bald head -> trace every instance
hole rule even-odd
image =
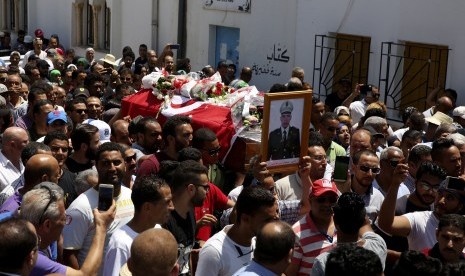
[[[178,249],[176,240],[170,232],[164,229],[149,229],[137,236],[134,240],[131,247],[131,256],[128,262],[128,266],[133,276],[148,275],[158,275],[162,276],[169,275],[178,275],[177,260]]]
[[[248,83],[249,83],[252,77],[252,69],[249,67],[243,67],[241,71],[240,78],[244,81]]]
[[[60,172],[61,171],[59,167],[58,162],[52,155],[46,154],[36,154],[31,157],[27,162],[25,168],[24,175],[26,192],[31,189],[35,185],[45,181],[55,182],[57,185]]]
[[[443,96],[443,97],[438,98],[436,102],[436,111],[439,111],[444,113],[447,114],[454,108],[454,104],[452,100],[448,97],[447,96]]]
[[[260,263],[273,265],[279,262],[287,263],[292,255],[292,249],[294,248],[295,238],[295,234],[290,225],[282,221],[274,221],[267,224],[261,229],[257,235],[256,246],[254,253],[254,258]]]
[[[125,144],[129,146],[132,144],[129,138],[129,130],[128,132],[129,123],[125,120],[116,120],[111,126],[111,141],[117,143]]]
[[[28,133],[22,128],[16,127],[9,127],[4,131],[2,139],[2,144],[5,148],[5,144],[6,145],[12,141],[16,141],[26,138],[24,137],[28,137]]]
[[[355,153],[361,150],[364,150],[371,149],[371,135],[369,131],[365,129],[359,129],[354,132],[350,141],[350,156],[353,157]]]

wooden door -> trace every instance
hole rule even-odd
[[[444,85],[446,80],[448,53],[448,46],[438,45],[424,44],[412,42],[405,42],[404,55],[402,84],[400,108],[402,110],[406,107],[413,106],[421,110],[427,109],[426,102],[427,93],[433,90],[439,80],[442,85]]]

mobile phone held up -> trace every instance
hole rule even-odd
[[[113,198],[113,192],[114,188],[113,185],[107,184],[99,184],[99,189],[98,206],[98,210],[105,211],[109,209],[111,207]]]
[[[336,156],[335,164],[334,173],[333,177],[335,182],[345,182],[347,179],[347,174],[349,166],[350,158],[351,157],[341,156]]]
[[[448,189],[456,190],[458,191],[465,192],[465,180],[462,179],[457,177],[452,177],[448,176],[446,179],[446,181],[445,188]]]
[[[180,49],[180,44],[170,44],[170,49],[172,50],[176,50]]]

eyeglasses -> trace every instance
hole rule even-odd
[[[42,212],[42,213],[39,220],[39,224],[41,224],[43,222],[44,218],[44,216],[47,210],[51,204],[57,200],[57,198],[54,193],[49,187],[45,186],[41,186],[40,189],[44,189],[48,191],[49,193],[49,200],[46,206]]]
[[[432,191],[437,192],[438,192],[441,186],[439,185],[433,185],[435,186],[426,183],[424,182],[420,182],[421,187],[426,191],[434,190]]]
[[[363,166],[358,166],[360,170],[367,173],[371,170],[372,173],[375,174],[379,174],[381,169],[378,167],[371,168],[366,166],[361,165]]]
[[[326,203],[335,204],[337,201],[337,196],[322,196],[318,197],[315,197],[316,201],[321,204]]]
[[[211,156],[214,156],[218,154],[220,152],[221,148],[222,147],[218,147],[218,148],[208,150],[206,149],[202,149],[207,152],[209,152],[207,153]]]
[[[136,154],[132,154],[134,155],[128,156],[125,158],[125,162],[129,163],[133,160],[136,160]]]
[[[122,80],[127,81],[132,81],[132,77],[125,77],[127,78],[122,78]]]
[[[204,188],[204,189],[207,193],[210,189],[210,186],[208,184],[204,185],[200,184],[195,185],[197,186],[201,186],[200,187]]]

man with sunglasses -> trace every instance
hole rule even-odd
[[[269,133],[268,152],[267,160],[277,160],[293,158],[298,158],[300,155],[300,132],[299,128],[290,125],[292,118],[292,113],[294,108],[291,101],[287,100],[282,103],[280,107],[280,120],[281,124],[280,127],[274,130]]]
[[[363,97],[362,100],[352,102],[349,106],[350,115],[353,123],[359,122],[361,118],[365,115],[368,105],[375,102],[379,101],[380,93],[378,88],[372,85],[361,84],[357,84],[355,89],[360,96]]]
[[[380,174],[376,175],[373,183],[374,188],[380,191],[384,197],[387,192],[391,183],[391,177],[397,165],[405,160],[402,150],[396,147],[392,146],[382,150],[380,156]],[[405,195],[411,194],[406,186],[402,183],[399,188],[397,197],[398,199]]]
[[[376,219],[384,199],[384,197],[381,192],[373,187],[373,185],[376,175],[380,173],[381,169],[380,168],[379,159],[375,152],[371,150],[361,150],[352,156],[352,162],[351,169],[353,173],[353,176],[351,180],[351,191],[361,195],[364,201],[367,215],[372,224]]]
[[[427,211],[408,213],[401,216],[395,216],[396,197],[400,183],[404,180],[408,172],[408,166],[405,164],[398,164],[394,172],[392,179],[392,183],[383,203],[380,212],[378,219],[378,225],[380,229],[389,234],[398,236],[407,237],[410,250],[421,250],[433,247],[436,242],[436,230],[438,226],[439,220],[444,214],[456,214],[460,213],[465,205],[465,197],[460,191],[441,186],[438,191],[438,195],[434,201],[434,211]]]
[[[321,179],[313,182],[313,186],[309,197],[311,209],[309,213],[303,218],[293,225],[293,229],[297,237],[298,242],[296,242],[291,263],[287,269],[285,274],[289,276],[298,275],[309,275],[312,269],[316,257],[322,252],[329,250],[334,247],[337,241],[336,229],[334,224],[332,207],[337,202],[338,196],[338,191],[335,183],[325,179]]]
[[[92,241],[91,247],[85,261],[79,270],[63,265],[51,259],[51,254],[50,245],[59,239],[68,218],[65,211],[62,189],[53,183],[42,183],[34,189],[25,194],[21,207],[21,211],[20,216],[33,224],[40,238],[39,249],[39,254],[31,275],[45,275],[53,273],[64,275],[92,275],[96,274],[102,261],[102,253],[104,249],[105,239],[107,233],[107,229],[114,219],[115,215],[116,205],[113,203],[109,210],[102,212],[98,211],[96,208],[92,210],[94,217],[92,224],[96,233]]]
[[[338,117],[336,113],[330,112],[326,112],[321,118],[320,123],[320,127],[318,131],[320,132],[323,138],[323,147],[326,153],[326,159],[329,164],[334,165],[336,156],[346,156],[346,150],[341,146],[334,141],[339,124]]]

